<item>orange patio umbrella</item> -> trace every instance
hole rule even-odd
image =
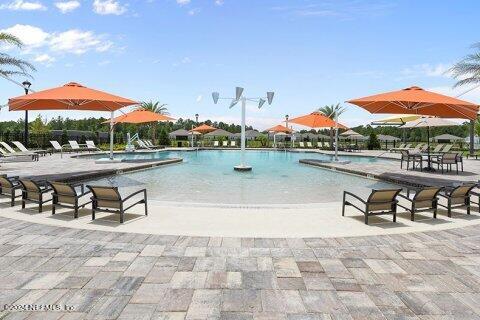
[[[293,123],[301,125],[307,126],[314,129],[319,128],[334,128],[336,127],[340,129],[348,129],[348,127],[336,122],[323,114],[319,112],[312,112],[310,114],[291,119],[290,118],[289,123]]]
[[[114,95],[101,91],[85,87],[80,84],[74,82],[70,82],[62,86],[33,93],[28,95],[24,95],[9,99],[8,105],[10,111],[28,110],[33,110],[37,111],[44,110],[69,110],[92,111],[111,111],[110,127],[110,159],[113,159],[113,125],[114,111],[127,106],[139,104],[133,100]]]
[[[402,90],[389,92],[347,101],[350,103],[365,109],[371,113],[398,114],[404,113],[435,116],[445,118],[460,118],[473,120],[477,118],[477,114],[479,110],[479,105],[468,102],[455,98],[428,91],[416,86],[413,86]]]
[[[204,124],[203,124],[199,126],[190,130],[190,131],[194,131],[197,132],[202,133],[202,134],[211,132],[217,130],[217,128]]]
[[[168,116],[156,113],[148,110],[138,109],[117,117],[113,119],[114,124],[121,123],[126,123],[137,124],[155,122],[167,121],[171,121],[176,120]],[[103,122],[109,124],[110,120]]]
[[[286,133],[291,133],[292,131],[292,129],[286,127],[286,126],[281,125],[277,125],[273,127],[266,130],[266,131],[270,132],[279,133],[281,132]]]

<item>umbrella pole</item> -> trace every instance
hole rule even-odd
[[[335,161],[338,161],[338,112],[335,112]]]
[[[113,145],[114,139],[113,135],[114,129],[114,111],[111,111],[110,128],[110,160],[113,160]]]

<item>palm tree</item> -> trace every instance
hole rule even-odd
[[[30,76],[29,71],[35,71],[34,66],[28,62],[11,56],[5,53],[0,52],[0,74],[6,77],[14,75],[19,75]],[[0,32],[0,49],[4,45],[12,45],[21,48],[23,44],[20,39],[14,36],[7,33]]]
[[[463,59],[454,65],[450,70],[454,78],[458,80],[454,86],[456,87],[473,84],[477,85],[477,88],[480,83],[480,43],[477,43],[472,46],[472,48],[478,50],[473,53],[468,55]],[[475,120],[470,120],[470,154],[474,154],[474,144],[475,124]]]
[[[327,105],[318,109],[318,113],[319,112],[333,120],[336,120],[338,115],[339,116],[347,110],[343,107],[338,103],[339,104],[333,105]],[[334,147],[333,146],[334,142],[334,128],[330,128],[330,146]]]
[[[147,110],[156,113],[164,115],[168,115],[171,113],[169,113],[167,108],[167,104],[162,104],[161,105],[159,101],[154,102],[152,101],[143,101],[137,109],[138,110]],[[152,123],[151,126],[152,136],[152,140],[155,145],[156,141],[156,123]]]

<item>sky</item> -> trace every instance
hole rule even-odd
[[[472,52],[471,45],[480,41],[476,25],[480,4],[478,0],[389,0],[112,0],[0,0],[0,31],[12,33],[24,41],[25,47],[21,50],[4,46],[0,50],[30,61],[38,69],[33,74],[32,89],[40,90],[57,86],[72,81],[139,101],[153,100],[168,104],[169,111],[174,118],[193,118],[198,112],[200,121],[208,119],[220,121],[240,123],[240,107],[229,109],[226,101],[213,105],[210,92],[217,91],[224,97],[232,97],[236,86],[244,87],[247,97],[265,96],[266,91],[275,91],[274,103],[259,110],[253,104],[247,106],[247,123],[261,130],[281,123],[286,115],[293,117],[305,114],[325,105],[341,103],[347,110],[340,118],[341,123],[353,127],[380,118],[344,101],[382,92],[401,89],[414,85],[449,95],[458,95],[469,88],[452,89],[454,82],[447,71],[451,65]],[[0,78],[0,106],[11,97],[22,95],[23,89]],[[108,113],[74,112],[41,112],[46,119],[59,115],[74,118],[108,116]],[[8,112],[4,107],[0,112],[0,121],[22,118],[24,112]],[[480,103],[480,88],[461,97],[472,102]]]

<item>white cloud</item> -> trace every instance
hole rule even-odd
[[[101,36],[99,36],[90,31],[84,31],[76,29],[72,29],[67,31],[52,35],[52,37],[49,43],[50,49],[57,52],[64,52],[78,54],[82,54],[88,51],[94,50],[99,52],[103,52],[109,49],[113,44],[109,41],[104,41]]]
[[[441,63],[434,65],[427,63],[421,64],[415,65],[411,67],[405,68],[400,72],[401,76],[399,77],[402,79],[422,77],[445,77],[450,78],[451,76],[450,72],[448,72],[452,65],[448,64]]]
[[[73,1],[57,2],[55,2],[55,6],[63,13],[67,13],[73,11],[78,8],[80,7],[80,2],[75,0],[71,0]]]
[[[192,1],[190,0],[176,0],[177,4],[182,5],[186,5],[190,3]]]
[[[104,66],[109,64],[112,62],[109,60],[103,60],[105,61],[101,61],[97,64],[100,66]]]
[[[215,0],[215,5],[220,6],[222,6],[224,4],[224,0]]]
[[[202,101],[203,97],[202,95],[198,95],[196,99],[197,104],[198,103]]]
[[[37,47],[44,45],[46,41],[50,36],[48,33],[37,27],[29,25],[16,24],[12,27],[0,30],[2,32],[8,33],[15,36],[19,38],[28,49],[28,47],[32,48]]]
[[[35,62],[37,62],[48,65],[54,62],[56,59],[47,54],[43,54],[36,56],[34,59]]]
[[[42,3],[37,1],[33,1],[15,0],[15,1],[8,3],[0,5],[0,9],[4,9],[18,11],[22,10],[26,11],[45,10],[47,9]]]
[[[459,99],[474,103],[480,103],[480,88],[477,88],[473,85],[469,86],[453,88],[449,86],[442,86],[427,88],[425,89],[435,92],[453,97],[458,97]],[[468,90],[474,88],[472,91],[467,92]]]
[[[198,9],[192,9],[188,11],[188,15],[192,16],[197,14],[200,10]]]
[[[101,15],[121,15],[127,11],[127,10],[126,6],[121,5],[118,1],[110,0],[94,0],[93,7],[94,12]]]

